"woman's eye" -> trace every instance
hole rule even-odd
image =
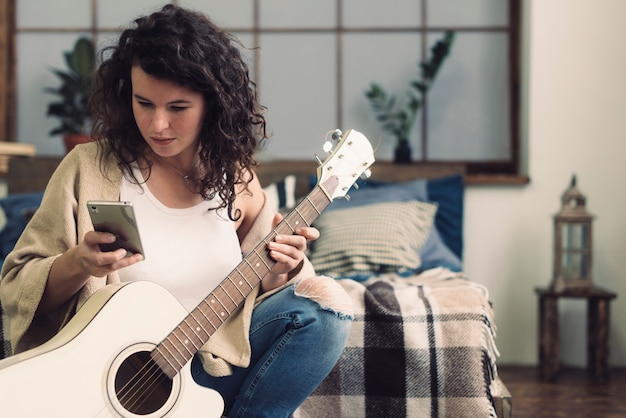
[[[152,103],[143,101],[138,101],[138,104],[142,107],[150,107]]]
[[[173,106],[171,107],[172,111],[176,112],[180,112],[186,110],[187,108],[185,107],[177,106]]]

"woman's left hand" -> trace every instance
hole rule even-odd
[[[263,280],[261,284],[261,291],[266,292],[282,285],[289,279],[289,273],[300,266],[304,259],[308,241],[319,238],[319,231],[313,227],[302,227],[295,230],[294,235],[287,235],[281,234],[276,236],[274,240],[268,244],[269,254],[276,262],[269,274]],[[275,228],[283,218],[280,214],[275,214],[272,224],[272,228]]]

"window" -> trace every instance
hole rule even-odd
[[[456,33],[453,47],[426,99],[410,138],[415,161],[422,162],[465,164],[469,175],[519,175],[519,108],[520,0],[474,0],[469,4],[464,0],[318,0],[314,2],[295,2],[288,0],[180,0],[173,3],[203,11],[242,40],[247,49],[242,50],[250,64],[253,78],[258,84],[261,102],[268,107],[267,117],[272,136],[262,158],[285,159],[312,159],[318,153],[325,133],[336,128],[361,130],[377,146],[376,157],[380,160],[391,160],[394,141],[383,132],[365,96],[371,82],[377,82],[401,99],[410,81],[418,77],[418,63],[426,57],[435,41],[448,29]],[[4,76],[4,67],[0,67],[0,75],[5,79],[3,99],[9,100],[12,87],[17,86],[15,130],[4,127],[6,138],[35,143],[39,154],[62,154],[61,142],[47,135],[54,122],[45,116],[49,96],[42,90],[47,86],[54,86],[57,81],[49,68],[64,66],[62,52],[70,49],[79,35],[93,36],[98,47],[114,42],[120,28],[128,25],[134,17],[155,10],[162,2],[151,0],[91,0],[63,0],[42,3],[35,0],[0,0],[4,10],[16,9],[16,15],[15,35],[16,78],[12,80]],[[0,101],[0,110],[11,116],[11,104],[3,108]]]

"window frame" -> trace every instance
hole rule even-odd
[[[510,115],[509,156],[504,160],[451,160],[439,161],[428,159],[428,147],[427,140],[421,140],[421,157],[414,164],[445,165],[464,165],[469,183],[527,184],[530,179],[522,173],[521,161],[520,120],[521,116],[520,89],[521,67],[522,17],[520,0],[507,0],[509,9],[508,24],[505,29],[508,35],[508,50]],[[16,142],[16,116],[15,44],[16,34],[20,31],[45,32],[90,32],[95,40],[99,33],[106,33],[118,31],[118,29],[97,27],[98,0],[92,0],[92,19],[81,28],[16,28],[16,4],[18,0],[0,0],[0,10],[4,18],[0,20],[0,39],[6,47],[0,52],[0,113],[4,116],[0,123],[1,141]],[[335,28],[302,28],[301,31],[312,32],[318,31],[322,32],[337,31],[337,54],[341,54],[341,38],[344,33],[360,31],[392,32],[396,29],[374,28],[344,28],[341,24],[341,12],[343,0],[336,0],[337,24]],[[259,26],[259,0],[253,0],[254,28],[227,28],[230,32],[251,33],[256,43],[261,33],[291,32],[298,29],[264,29]],[[440,32],[444,30],[467,31],[481,31],[481,28],[445,27],[428,26],[424,17],[421,27],[416,29],[422,32],[422,54],[426,54],[428,49],[426,33],[431,32]],[[421,116],[423,133],[427,130],[428,104],[426,98]],[[343,75],[339,59],[337,65],[338,101],[341,103],[341,82]],[[254,79],[259,80],[258,58],[255,54]],[[337,108],[336,120],[340,123],[342,119],[341,104]],[[427,0],[422,0],[422,15],[426,15]],[[489,27],[482,30],[489,31]],[[175,4],[180,2],[170,1]]]

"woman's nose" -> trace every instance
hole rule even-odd
[[[155,110],[152,121],[153,128],[155,132],[161,132],[169,127],[169,120],[166,111]]]

